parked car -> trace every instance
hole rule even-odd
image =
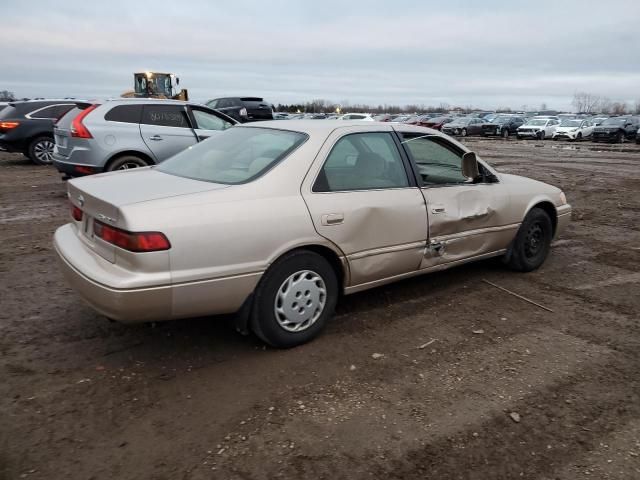
[[[518,128],[524,124],[524,117],[502,114],[495,116],[490,122],[482,123],[482,136],[500,136],[507,138],[511,135],[516,134]]]
[[[576,118],[578,119],[563,119],[554,133],[552,138],[555,140],[565,138],[569,140],[582,140],[591,136],[594,128],[590,120]]]
[[[78,102],[74,100],[39,100],[35,101],[21,101],[11,102],[0,113],[0,149],[11,152],[22,153],[38,165],[46,165],[51,163],[54,147],[53,134],[54,122],[76,106]]]
[[[391,122],[396,123],[403,123],[411,117],[412,116],[406,115],[397,115],[399,116],[395,116],[391,121]]]
[[[592,124],[594,127],[598,126],[609,117],[595,117],[591,119]]]
[[[209,137],[238,123],[236,120],[220,112],[196,103],[170,100],[146,99],[116,99],[97,104],[86,103],[80,104],[59,120],[55,127],[55,147],[53,155],[53,162],[58,171],[68,177],[73,177],[98,173],[105,171],[123,170],[157,164],[177,153]]]
[[[636,134],[636,143],[639,144],[640,144],[640,129],[639,129]]]
[[[444,125],[441,130],[444,133],[450,135],[459,135],[464,137],[468,135],[477,135],[481,134],[482,130],[483,119],[478,117],[460,117]]]
[[[546,138],[551,138],[555,132],[560,122],[556,119],[547,117],[535,117],[530,119],[523,125],[517,128],[516,135],[518,139],[527,138],[536,138],[543,141]]]
[[[417,123],[417,125],[437,130],[441,130],[441,129],[445,124],[450,123],[454,118],[450,116],[440,116],[436,117],[430,118],[425,121],[421,121]]]
[[[371,114],[363,113],[347,113],[349,114],[345,114],[338,118],[340,120],[353,120],[370,121],[374,121],[372,116]]]
[[[595,142],[603,141],[608,142],[622,143],[626,140],[633,140],[640,125],[640,117],[632,116],[622,116],[618,117],[610,117],[605,120],[598,126],[594,128],[592,135],[592,140]]]
[[[411,125],[414,125],[418,123],[421,117],[417,115],[411,115],[413,116],[408,116],[410,117],[403,122],[403,123]]]
[[[0,111],[1,111],[8,106],[8,102],[0,102]]]
[[[273,105],[260,97],[225,97],[207,101],[206,105],[211,108],[217,110],[242,123],[257,121],[273,120]]]
[[[317,121],[265,122],[258,126],[238,126],[224,131],[154,167],[74,179],[68,182],[68,197],[71,203],[71,221],[55,232],[54,245],[69,283],[98,311],[110,318],[129,323],[238,312],[235,326],[242,331],[252,330],[269,345],[290,348],[315,338],[328,321],[341,294],[350,294],[401,279],[491,257],[501,257],[513,270],[530,271],[539,267],[548,255],[552,239],[561,233],[570,220],[571,209],[561,189],[527,178],[498,172],[461,144],[437,131],[414,126],[356,121]]]
[[[393,117],[392,115],[388,114],[379,114],[374,116],[373,117],[374,121],[387,122],[388,122],[392,121]]]

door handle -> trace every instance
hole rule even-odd
[[[151,140],[154,141],[160,141],[164,139],[159,135],[155,135],[148,138]]]
[[[435,214],[445,213],[446,209],[445,209],[444,205],[440,205],[436,204],[431,207],[431,211],[434,215]]]
[[[321,220],[322,225],[329,226],[342,224],[344,220],[344,215],[341,213],[335,213],[331,214],[326,214],[322,215]]]

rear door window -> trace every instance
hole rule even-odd
[[[56,119],[62,116],[69,110],[75,106],[75,104],[62,104],[58,105],[53,105],[31,112],[27,117],[34,119]]]
[[[163,105],[147,104],[143,106],[143,111],[141,123],[149,125],[185,128],[190,128],[190,126],[184,107],[177,105]]]
[[[402,188],[410,186],[400,153],[391,134],[384,132],[365,133],[349,134],[343,137],[336,143],[324,164],[313,187],[313,192],[331,192],[394,188]]]
[[[136,124],[140,123],[143,107],[142,105],[118,105],[111,109],[105,116],[105,120],[126,123],[132,123]]]

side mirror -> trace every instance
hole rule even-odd
[[[176,84],[179,85],[180,81],[179,77],[176,77]]]
[[[475,180],[479,175],[479,170],[477,158],[475,152],[466,152],[462,158],[462,175],[471,180]]]

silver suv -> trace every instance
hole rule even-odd
[[[70,111],[56,123],[54,130],[55,146],[53,154],[53,163],[60,173],[68,177],[74,177],[109,171],[140,167],[159,163],[190,146],[238,123],[233,118],[200,104],[180,101],[151,99],[116,99],[95,103],[82,103]]]

